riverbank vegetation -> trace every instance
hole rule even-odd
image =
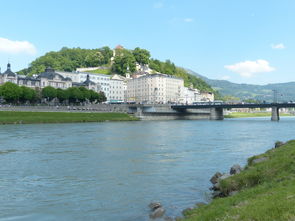
[[[134,121],[138,119],[130,115],[123,113],[83,113],[61,112],[31,112],[9,111],[0,111],[0,124],[27,124],[50,123],[64,123],[87,122],[93,122],[116,121]]]
[[[10,82],[6,82],[6,83],[0,86],[0,93],[1,103],[22,104],[31,104],[49,102],[53,102],[56,104],[79,104],[85,102],[98,103],[106,101],[106,98],[103,92],[98,93],[92,90],[90,90],[84,87],[72,87],[64,90],[60,88],[56,89],[50,86],[43,88],[42,90],[29,88],[24,86],[19,86],[16,84]]]
[[[202,220],[202,221],[225,220],[255,220],[263,221],[274,220],[278,221],[283,220],[295,220],[295,139],[283,145],[277,142],[277,147],[270,150],[263,154],[249,158],[248,163],[244,170],[240,173],[229,177],[220,182],[220,191],[226,194],[235,193],[230,196],[222,198],[217,198],[207,205],[203,205],[198,208],[192,210],[188,210],[185,215],[185,220],[192,221]]]
[[[224,115],[224,118],[239,118],[256,117],[267,117],[271,116],[271,113],[269,112],[252,112],[254,113],[246,112],[234,112],[230,113],[226,115]],[[280,116],[293,116],[292,114],[286,113],[280,113]]]

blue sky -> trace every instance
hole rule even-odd
[[[70,47],[95,48],[107,45],[114,48],[118,43],[129,49],[137,47],[148,49],[154,58],[162,60],[169,59],[179,66],[189,68],[205,76],[215,79],[226,79],[233,82],[262,84],[280,82],[295,81],[294,69],[295,55],[295,0],[289,0],[189,0],[147,0],[143,1],[133,0],[82,0],[45,0],[41,1],[29,0],[1,1],[0,26],[0,67],[4,70],[9,59],[15,72],[26,67],[30,62],[49,51],[59,50],[64,46]]]

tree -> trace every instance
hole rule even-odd
[[[102,103],[100,102],[105,102],[107,99],[104,93],[105,92],[100,91],[102,92],[97,93],[99,94],[98,101],[98,102]]]
[[[113,51],[108,47],[106,46],[99,49],[99,50],[103,56],[104,59],[103,64],[107,64],[111,62],[110,61],[113,56]]]
[[[77,103],[83,99],[83,94],[79,88],[75,87],[71,87],[67,89],[69,96],[69,102],[72,103]]]
[[[136,61],[132,53],[129,51],[125,49],[120,49],[122,50],[117,50],[118,52],[115,57],[113,67],[112,65],[112,70],[117,73],[122,75],[126,73],[128,69],[128,67],[130,72],[134,72],[136,69]]]
[[[141,49],[138,47],[134,49],[133,52],[132,52],[137,63],[141,64],[139,65],[144,65],[149,64],[150,58],[150,53],[149,51],[145,49]]]
[[[67,90],[65,90],[58,88],[57,90],[56,88],[57,96],[57,97],[61,103],[62,102],[65,101],[69,99],[69,94]]]
[[[90,92],[87,88],[83,87],[79,87],[79,91],[80,90],[82,94],[82,98],[81,101],[85,101],[86,99],[89,100],[91,96]]]
[[[48,86],[42,89],[42,97],[44,98],[48,98],[46,99],[51,100],[57,97],[57,90],[54,88],[50,86]]]
[[[1,86],[0,87],[0,95],[4,98],[6,102],[11,103],[16,103],[19,99],[21,95],[21,90],[19,86],[15,84],[10,82],[7,82]]]
[[[85,59],[85,63],[87,67],[95,67],[100,65],[104,63],[104,58],[101,52],[97,51],[93,51],[87,55]]]
[[[37,97],[37,92],[33,89],[23,86],[20,87],[21,92],[20,94],[20,98],[19,98],[22,103],[28,102],[26,101],[32,102],[36,101]]]
[[[90,99],[90,102],[98,101],[100,97],[100,95],[96,92],[92,90],[89,90],[90,96],[89,101]]]

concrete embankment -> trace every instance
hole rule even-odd
[[[101,112],[108,113],[106,112],[113,113],[111,112],[124,113],[128,113],[129,109],[127,105],[121,104],[92,104],[94,105],[76,106],[68,105],[70,106],[49,105],[43,105],[25,106],[0,105],[0,111],[15,111],[36,112]]]
[[[134,113],[139,119],[144,120],[207,120],[211,119],[212,115],[212,110],[208,109],[188,109],[184,111],[180,111],[172,109],[170,105],[136,105],[132,106],[133,105],[129,106],[129,111],[130,113]]]

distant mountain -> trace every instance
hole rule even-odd
[[[273,101],[274,94],[273,90],[276,90],[277,92],[278,101],[295,101],[295,82],[279,83],[263,85],[241,84],[233,83],[229,81],[223,80],[217,80],[209,79],[191,70],[187,70],[190,74],[198,76],[210,85],[215,89],[219,91],[221,95],[228,95],[232,96],[237,97],[243,100],[246,99],[254,99],[262,101],[267,101],[269,102]]]

